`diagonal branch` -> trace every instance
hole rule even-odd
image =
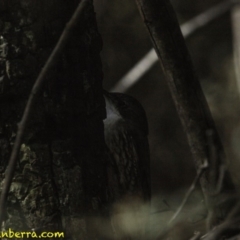
[[[159,1],[151,0],[136,0],[140,13],[149,32],[154,47],[166,76],[171,93],[190,146],[196,169],[199,170],[207,158],[209,165],[209,170],[203,173],[200,179],[200,183],[209,212],[214,213],[212,219],[211,223],[214,224],[222,217],[222,210],[225,216],[229,206],[225,206],[225,209],[221,208],[216,204],[221,195],[214,196],[212,193],[216,186],[216,181],[211,181],[211,177],[209,177],[209,172],[214,171],[217,177],[219,176],[219,167],[222,166],[222,155],[224,151],[207,103],[199,82],[195,74],[191,60],[187,49],[175,14],[169,0],[163,0]],[[208,129],[212,129],[214,138],[213,143],[216,150],[216,161],[213,165],[209,157],[209,152],[210,148],[207,144],[206,133]],[[222,193],[227,195],[231,191],[235,191],[230,176],[226,172],[222,185]],[[216,166],[214,170],[212,166]]]
[[[197,174],[192,184],[186,193],[185,196],[177,210],[169,221],[168,224],[172,223],[178,216],[184,207],[187,202],[187,200],[188,200],[195,189],[198,182],[203,173],[208,167],[208,163],[209,162],[205,161],[202,166],[198,169]]]
[[[35,103],[39,93],[47,76],[58,60],[64,48],[73,34],[76,27],[79,23],[79,21],[83,14],[85,8],[91,4],[93,0],[81,0],[81,2],[75,11],[72,17],[66,26],[59,40],[50,56],[45,64],[36,81],[32,89],[21,120],[18,125],[18,129],[15,142],[12,150],[7,170],[6,171],[6,175],[0,199],[0,224],[2,223],[5,210],[6,202],[8,194],[13,177],[18,155],[20,149],[24,134],[29,118],[31,115]]]
[[[110,91],[115,92],[125,92],[131,87],[148,71],[153,67],[153,65],[157,62],[158,58],[153,47],[146,55],[133,66],[133,68],[128,71],[116,84]],[[234,5],[234,1],[227,0],[220,3],[207,10],[188,21],[184,23],[180,26],[183,36],[186,38],[188,37],[201,27],[205,26],[212,21],[216,19],[224,14]]]

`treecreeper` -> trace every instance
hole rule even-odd
[[[140,103],[134,98],[125,94],[119,93],[111,93],[104,91],[104,95],[106,107],[106,117],[104,121],[104,128],[105,140],[109,153],[108,173],[109,191],[112,200],[111,213],[111,223],[116,236],[115,239],[146,239],[146,227],[148,222],[150,210],[150,197],[151,193],[150,180],[150,162],[148,138],[148,124],[146,114]]]

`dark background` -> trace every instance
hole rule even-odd
[[[185,40],[191,55],[197,75],[198,75],[215,121],[227,155],[227,162],[235,183],[239,185],[240,179],[239,169],[240,149],[239,145],[240,133],[239,117],[240,113],[238,92],[233,63],[233,49],[230,11],[197,31]],[[175,200],[180,199],[193,180],[195,173],[191,154],[174,105],[159,62],[138,82],[127,93],[137,98],[142,104],[146,111],[150,127],[149,139],[151,154],[152,183],[153,201],[159,204],[159,198],[154,198],[159,195],[162,200],[166,194],[173,194]],[[103,39],[103,50],[101,55],[102,59],[104,76],[104,88],[110,90],[119,79],[139,60],[152,48],[152,44],[136,6],[135,1],[117,0],[95,0],[95,5],[99,30]],[[220,2],[216,0],[203,1],[199,0],[173,0],[172,4],[176,12],[180,25],[200,13]]]

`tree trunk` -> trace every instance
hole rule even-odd
[[[102,45],[100,36],[97,29],[93,7],[88,7],[79,26],[59,61],[49,76],[31,117],[20,152],[17,167],[9,194],[5,219],[5,229],[11,228],[15,231],[34,229],[40,231],[65,231],[65,237],[72,239],[101,239],[94,224],[99,216],[103,217],[107,215],[106,207],[107,199],[106,159],[102,120],[105,116],[104,101],[102,95],[102,76],[101,63],[99,55]],[[17,130],[17,124],[20,120],[33,83],[54,46],[71,15],[79,2],[75,0],[43,0],[39,1],[25,0],[0,0],[0,29],[1,33],[0,46],[0,154],[0,168],[1,180],[3,185],[8,161]]]

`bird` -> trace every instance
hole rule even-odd
[[[113,202],[112,209],[112,224],[117,237],[114,239],[144,239],[145,226],[147,221],[151,195],[150,178],[150,162],[148,136],[148,123],[145,111],[141,104],[134,97],[121,93],[110,93],[104,90],[104,96],[106,108],[106,117],[104,120],[104,132],[105,140],[109,154],[108,180],[109,186],[109,191]]]

